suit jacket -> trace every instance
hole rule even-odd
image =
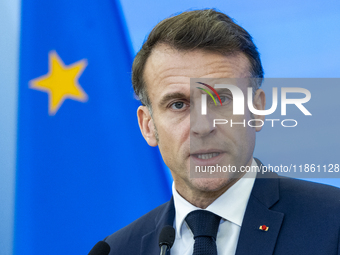
[[[256,178],[247,206],[243,221],[237,246],[236,255],[267,255],[271,254],[280,255],[340,255],[340,189],[326,185],[288,178],[279,177],[274,173],[267,173],[263,176],[268,178]],[[165,225],[173,225],[175,214],[174,203],[172,197],[171,200],[146,214],[132,223],[104,239],[111,247],[110,255],[122,254],[127,255],[157,255],[161,253],[158,244],[158,239],[160,232]],[[268,231],[259,230],[260,225],[269,226]]]

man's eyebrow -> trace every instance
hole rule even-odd
[[[215,89],[217,93],[230,93],[231,94],[230,90],[226,88],[218,88],[216,89]]]
[[[176,92],[167,94],[160,100],[159,105],[159,106],[163,106],[165,104],[169,101],[173,99],[187,99],[187,96],[183,93],[179,92]]]

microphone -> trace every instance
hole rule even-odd
[[[103,241],[99,241],[91,250],[88,254],[89,255],[108,255],[110,252],[110,247],[107,243]]]
[[[175,230],[172,226],[168,225],[167,225],[165,226],[164,226],[159,236],[159,245],[161,249],[160,255],[165,255],[166,253],[166,251],[170,250],[174,242],[175,238]]]

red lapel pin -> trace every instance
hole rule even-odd
[[[258,228],[263,231],[268,231],[269,227],[265,225],[262,225]]]

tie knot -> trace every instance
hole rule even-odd
[[[211,212],[204,210],[196,210],[191,212],[187,215],[185,220],[194,235],[194,238],[198,237],[203,236],[213,237],[215,241],[217,239],[216,238],[220,221],[221,217]]]

